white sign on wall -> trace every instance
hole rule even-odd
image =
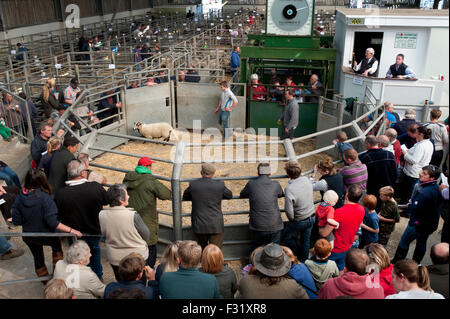
[[[394,48],[409,49],[416,49],[417,43],[417,33],[407,33],[397,32],[395,38]]]
[[[363,85],[363,78],[358,76],[354,76],[353,79],[353,84],[359,85]]]

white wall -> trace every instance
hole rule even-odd
[[[352,55],[354,44],[355,32],[383,32],[383,41],[381,54],[379,64],[379,77],[384,77],[390,65],[394,64],[397,53],[403,53],[405,56],[405,63],[412,68],[418,77],[425,77],[425,66],[424,59],[427,55],[429,44],[429,38],[430,30],[425,28],[405,27],[382,27],[369,29],[365,27],[347,27],[346,41],[345,42],[346,45],[342,62],[346,67],[351,65],[347,62],[352,60]],[[397,32],[410,33],[417,33],[417,44],[415,49],[406,49],[394,48],[395,38]],[[448,60],[448,50],[446,53]]]
[[[428,77],[436,76],[440,74],[444,74],[444,83],[447,90],[445,90],[441,98],[441,101],[436,101],[437,104],[445,105],[449,105],[449,73],[449,30],[442,28],[431,28],[430,31],[429,42],[429,46],[424,65],[425,72],[423,76]]]

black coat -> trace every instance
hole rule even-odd
[[[250,180],[240,194],[240,198],[249,198],[250,206],[250,216],[249,229],[253,231],[268,231],[275,232],[283,229],[283,224],[278,203],[278,198],[283,197],[284,193],[278,181],[271,180],[267,175],[262,175],[255,179]]]
[[[392,152],[381,149],[371,149],[366,152],[360,155],[360,161],[367,166],[368,176],[367,188],[367,193],[377,196],[380,188],[386,186],[393,186],[397,178],[397,167],[394,156]]]
[[[63,187],[56,192],[55,197],[55,202],[58,209],[58,216],[65,225],[76,229],[83,233],[95,235],[100,234],[101,230],[98,216],[104,205],[108,204],[107,194],[104,188],[97,182],[86,182],[82,184]]]
[[[191,216],[193,231],[198,234],[216,234],[224,232],[224,224],[221,203],[222,199],[232,199],[232,193],[225,185],[223,181],[219,181],[208,178],[201,178],[201,179],[191,182],[188,188],[184,191],[183,200],[192,200],[192,211]]]
[[[65,186],[65,182],[67,181],[67,166],[70,161],[75,159],[75,156],[69,151],[65,148],[60,148],[54,152],[53,158],[50,167],[50,173],[48,179],[49,184],[52,188],[53,193],[55,194],[57,190]]]

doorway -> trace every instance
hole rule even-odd
[[[354,52],[354,58],[358,63],[365,58],[365,52],[367,48],[373,48],[375,51],[375,57],[379,62],[380,66],[380,61],[384,32],[355,32],[354,41],[353,54]],[[374,75],[377,78],[379,69]]]

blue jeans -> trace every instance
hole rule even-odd
[[[303,262],[308,259],[309,254],[310,240],[312,229],[316,218],[314,213],[310,218],[300,221],[295,221],[287,222],[284,230],[282,236],[282,242],[292,249],[294,253],[301,262]],[[300,235],[300,244],[299,246],[297,240]]]
[[[83,237],[79,240],[82,240],[86,242],[90,249],[91,255],[90,259],[90,263],[86,266],[90,267],[100,280],[102,280],[103,272],[103,270],[101,261],[101,257],[100,242],[101,238],[100,236],[98,237]],[[67,240],[69,241],[69,245],[72,245],[74,239],[70,238]]]
[[[409,250],[409,247],[412,241],[416,240],[416,245],[413,258],[417,263],[420,263],[422,259],[426,252],[427,241],[429,234],[422,233],[418,232],[415,225],[410,226],[409,222],[403,234],[399,243],[399,246],[403,249],[407,251]]]
[[[329,258],[329,260],[331,260],[335,261],[339,271],[340,271],[344,270],[345,264],[345,258],[348,251],[347,249],[347,251],[339,253],[335,253],[331,252],[331,254]]]
[[[277,231],[252,231],[251,252],[258,247],[266,245],[270,243],[274,243],[278,244],[280,243],[281,235],[281,230]]]
[[[6,238],[2,236],[0,236],[0,255],[1,255],[9,251],[12,247]]]
[[[8,186],[13,186],[14,183],[17,187],[21,188],[20,180],[19,179],[17,175],[9,166],[0,168],[0,179],[4,179]]]
[[[222,125],[222,126],[224,130],[224,134],[225,138],[227,138],[229,134],[229,123],[230,111],[226,111],[220,110],[219,117],[219,124]]]

